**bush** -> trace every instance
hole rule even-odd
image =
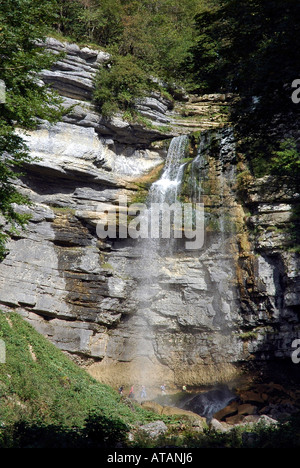
[[[132,55],[122,56],[116,55],[110,64],[105,67],[99,69],[96,79],[96,89],[93,97],[100,108],[101,113],[105,116],[110,116],[119,110],[125,111],[134,107],[135,99],[144,96],[146,91],[151,88],[151,83],[147,75],[143,70],[136,59]]]
[[[128,431],[128,426],[119,419],[112,419],[105,416],[99,412],[95,411],[89,415],[83,428],[75,427],[69,427],[59,424],[46,424],[40,421],[31,421],[24,419],[17,422],[5,428],[0,431],[0,448],[105,448],[114,447],[118,444],[126,441],[126,435]]]
[[[96,410],[90,413],[86,421],[85,426],[83,431],[90,445],[97,447],[114,447],[118,443],[126,441],[126,436],[129,429],[125,423],[119,419],[112,419],[107,417],[100,412]]]
[[[271,161],[271,169],[272,173],[277,174],[289,176],[293,179],[298,180],[300,179],[300,156],[297,149],[296,143],[294,139],[288,139],[282,142],[281,142],[279,150],[275,152],[273,157]]]

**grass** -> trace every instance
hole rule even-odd
[[[16,312],[4,313],[0,311],[0,335],[2,350],[5,343],[5,356],[1,353],[0,374],[0,448],[103,448],[121,447],[138,448],[144,447],[221,448],[260,447],[264,448],[283,447],[299,447],[300,419],[298,414],[290,423],[273,428],[256,428],[246,429],[236,428],[224,434],[204,428],[203,432],[196,432],[186,420],[159,415],[144,409],[139,405],[119,395],[114,389],[95,380],[84,370],[79,367],[62,352],[41,335]],[[155,439],[147,437],[137,430],[139,426],[159,419],[168,424],[169,429],[165,436]],[[136,435],[131,443],[127,438],[129,430]]]
[[[67,428],[75,427],[82,428],[90,415],[95,412],[110,420],[112,424],[120,421],[128,426],[155,419],[155,415],[131,403],[129,407],[115,390],[94,380],[87,372],[80,368],[44,337],[34,330],[32,326],[16,313],[6,313],[0,312],[0,337],[5,344],[6,354],[6,361],[0,365],[0,425],[5,427],[23,421],[30,423],[39,423]]]

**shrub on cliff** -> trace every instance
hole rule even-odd
[[[297,148],[297,142],[293,139],[288,139],[281,142],[278,150],[274,152],[274,154],[271,160],[271,170],[274,174],[278,174],[282,176],[287,176],[294,181],[295,184],[298,184],[300,179],[300,155]]]
[[[94,98],[100,107],[101,113],[105,116],[110,116],[119,110],[127,110],[133,108],[135,99],[144,95],[146,89],[151,89],[151,83],[147,75],[137,60],[130,55],[126,56],[115,56],[110,64],[105,67],[100,68],[97,74]]]

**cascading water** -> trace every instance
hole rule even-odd
[[[143,215],[147,220],[147,224],[150,228],[148,237],[140,240],[140,245],[141,259],[139,267],[140,274],[139,275],[140,280],[137,294],[137,298],[139,302],[139,307],[136,313],[136,321],[140,324],[137,345],[136,354],[140,359],[141,364],[138,372],[141,384],[149,386],[156,385],[152,382],[154,377],[151,373],[152,365],[156,359],[154,350],[155,346],[155,341],[152,323],[152,318],[153,312],[151,309],[152,300],[160,290],[159,279],[160,262],[168,256],[172,256],[174,247],[173,241],[172,230],[170,229],[170,238],[164,237],[161,231],[161,221],[164,215],[164,210],[165,206],[170,206],[175,203],[179,194],[183,176],[185,164],[182,160],[184,158],[189,138],[185,135],[172,138],[168,151],[164,170],[160,179],[152,184],[147,199],[147,208]],[[159,207],[159,217],[154,217],[154,210],[156,213]],[[157,235],[152,236],[154,227]],[[155,221],[160,225],[152,226]]]
[[[167,203],[171,204],[175,202],[179,193],[181,183],[185,165],[186,164],[181,162],[185,154],[186,147],[188,142],[188,138],[185,134],[181,136],[172,139],[170,145],[167,156],[165,167],[162,175],[160,179],[152,184],[149,193],[148,202],[151,210],[151,203]]]
[[[150,188],[147,201],[139,217],[141,234],[134,242],[130,241],[129,246],[134,245],[134,251],[123,247],[130,263],[124,274],[130,273],[131,282],[130,301],[126,303],[127,311],[118,327],[111,332],[108,350],[112,356],[118,352],[119,368],[126,370],[122,379],[130,385],[135,384],[136,398],[140,397],[139,390],[145,384],[148,398],[155,398],[158,394],[160,385],[166,383],[170,389],[185,384],[196,387],[204,382],[222,382],[236,372],[230,365],[226,367],[226,357],[231,351],[235,336],[236,305],[233,280],[235,272],[231,252],[223,240],[220,221],[224,201],[231,181],[230,158],[234,158],[233,150],[228,154],[231,147],[222,132],[204,132],[201,136],[196,159],[185,158],[189,136],[175,137],[170,143],[163,174]],[[178,197],[185,202],[179,206],[205,202],[206,227],[205,236],[205,248],[190,249],[183,247],[184,241],[176,236],[164,236],[156,228],[153,236],[153,219],[160,225],[161,217],[153,216],[159,206],[175,204]],[[228,143],[228,151],[221,157],[224,141]],[[216,349],[224,349],[224,355],[216,353]]]

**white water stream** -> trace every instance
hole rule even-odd
[[[141,253],[139,269],[140,273],[140,281],[137,293],[137,298],[139,302],[139,307],[136,314],[136,322],[139,326],[139,335],[136,340],[136,355],[140,364],[136,374],[139,374],[140,385],[144,385],[148,388],[157,386],[157,375],[153,375],[153,370],[157,362],[154,351],[155,345],[153,323],[157,323],[157,316],[151,307],[153,300],[160,291],[160,274],[162,263],[167,257],[172,256],[174,247],[174,240],[173,236],[162,238],[161,226],[151,226],[155,219],[160,225],[164,215],[164,207],[169,206],[176,202],[179,194],[184,172],[185,163],[183,161],[188,142],[188,137],[184,135],[172,139],[169,148],[166,159],[165,167],[160,179],[153,183],[149,191],[147,202],[147,209],[144,214],[147,218],[152,231],[160,232],[158,236],[151,237],[140,239],[140,248]],[[155,218],[154,213],[160,205],[160,216]],[[169,233],[173,234],[171,228]]]
[[[152,203],[166,203],[171,204],[175,202],[179,193],[184,171],[185,163],[181,163],[184,157],[188,141],[188,137],[185,135],[180,136],[172,139],[169,148],[163,173],[160,179],[152,184],[149,192],[148,201],[150,208]]]

